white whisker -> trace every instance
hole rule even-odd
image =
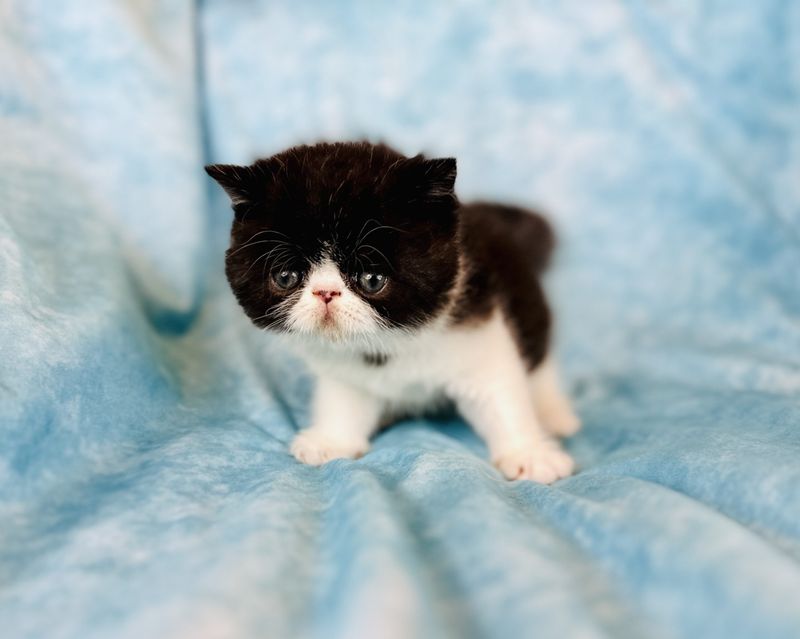
[[[371,245],[367,244],[362,244],[360,248],[368,249],[372,250],[378,253],[385,261],[388,267],[394,272],[394,267],[384,253],[375,247]]]

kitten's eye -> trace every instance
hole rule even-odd
[[[283,270],[285,271],[275,272],[272,275],[273,281],[278,288],[285,290],[294,288],[298,283],[300,279],[299,273],[296,271]]]
[[[375,294],[383,289],[387,282],[387,278],[384,274],[370,273],[362,273],[357,280],[359,285],[367,294]]]

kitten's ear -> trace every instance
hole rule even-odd
[[[425,160],[425,180],[429,190],[429,196],[433,198],[440,197],[455,198],[454,187],[457,174],[457,164],[455,158],[440,158],[440,159]]]
[[[400,188],[405,196],[412,202],[420,200],[440,204],[454,204],[456,200],[454,188],[457,171],[455,158],[427,159],[420,155],[401,161],[395,169],[395,186]]]
[[[207,165],[204,170],[226,191],[234,206],[244,203],[257,201],[266,187],[262,162],[249,166],[243,166],[223,164]]]

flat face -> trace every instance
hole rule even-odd
[[[387,327],[416,327],[440,313],[455,282],[458,260],[455,207],[452,185],[455,175],[454,161],[405,158],[387,148],[360,143],[300,147],[247,167],[212,167],[209,171],[231,194],[236,214],[225,268],[232,288],[247,315],[260,327],[341,339],[375,333]],[[226,173],[214,175],[215,168]]]

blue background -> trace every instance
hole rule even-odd
[[[442,2],[94,1],[9,0],[0,6],[0,622],[7,637],[455,637],[797,637],[800,629],[800,3],[774,0],[755,2]],[[586,429],[567,444],[582,472],[551,487],[505,482],[487,462],[485,448],[459,420],[405,422],[379,436],[367,457],[314,468],[298,465],[286,451],[295,430],[305,424],[310,381],[301,364],[246,323],[223,281],[222,262],[230,216],[225,198],[201,170],[210,161],[245,162],[298,142],[363,137],[390,142],[405,152],[458,157],[460,198],[488,198],[541,207],[558,226],[562,246],[547,282],[558,316],[558,351]]]

